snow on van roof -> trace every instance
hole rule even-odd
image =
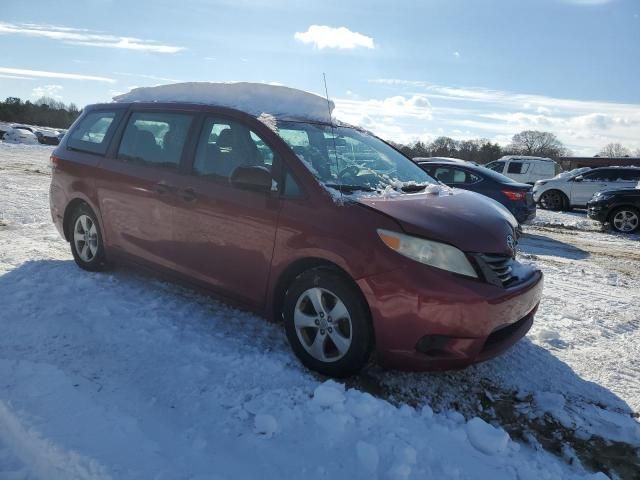
[[[219,106],[237,109],[256,116],[268,114],[280,119],[303,119],[324,122],[330,122],[334,103],[321,96],[301,90],[283,86],[260,83],[242,82],[186,82],[152,87],[144,87],[136,88],[127,93],[113,97],[114,102],[184,102]]]

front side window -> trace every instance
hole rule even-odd
[[[78,124],[71,132],[67,141],[67,148],[105,155],[108,147],[108,139],[114,128],[121,113],[114,111],[97,111],[88,113],[82,118]]]
[[[278,132],[281,137],[320,182],[329,187],[351,190],[362,190],[371,191],[389,188],[405,191],[421,191],[427,184],[436,183],[424,170],[403,155],[372,135],[354,128],[341,126],[333,127],[329,125],[300,122],[283,122],[278,125]]]
[[[258,135],[243,124],[236,121],[211,117],[205,120],[198,144],[193,169],[194,175],[223,178],[229,178],[235,169],[242,166],[261,166],[271,170],[274,157],[273,151]]]
[[[583,175],[583,181],[588,182],[605,182],[613,180],[613,176],[611,170],[596,170],[598,171],[591,172]]]
[[[153,166],[177,168],[179,164],[192,120],[192,116],[188,114],[176,113],[144,112],[134,112],[130,117],[124,132],[118,152],[118,158],[127,161]]]

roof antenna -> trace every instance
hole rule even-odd
[[[336,139],[335,128],[333,123],[331,105],[328,93],[326,75],[323,71],[323,77],[325,92],[327,103],[330,125],[332,133],[332,137],[334,150],[334,154],[336,166],[336,176],[339,175],[340,170],[338,160]],[[338,176],[338,183],[340,195],[342,201],[343,193],[343,185]]]

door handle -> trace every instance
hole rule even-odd
[[[153,190],[157,193],[161,195],[163,195],[171,192],[174,188],[169,185],[162,183],[158,183],[153,186]]]
[[[184,201],[191,202],[197,200],[197,196],[195,191],[194,189],[189,187],[190,188],[186,188],[180,192],[180,196]]]

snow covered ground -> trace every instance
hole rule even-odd
[[[546,276],[545,294],[532,332],[504,356],[459,372],[421,373],[384,372],[375,367],[342,385],[305,372],[288,348],[282,327],[225,306],[212,299],[158,279],[123,268],[102,275],[80,271],[50,221],[48,206],[48,147],[0,144],[0,479],[116,479],[385,478],[509,479],[604,478],[639,478],[640,427],[636,419],[640,405],[640,238],[604,234],[581,213],[541,212],[521,243],[521,259],[539,264]]]

